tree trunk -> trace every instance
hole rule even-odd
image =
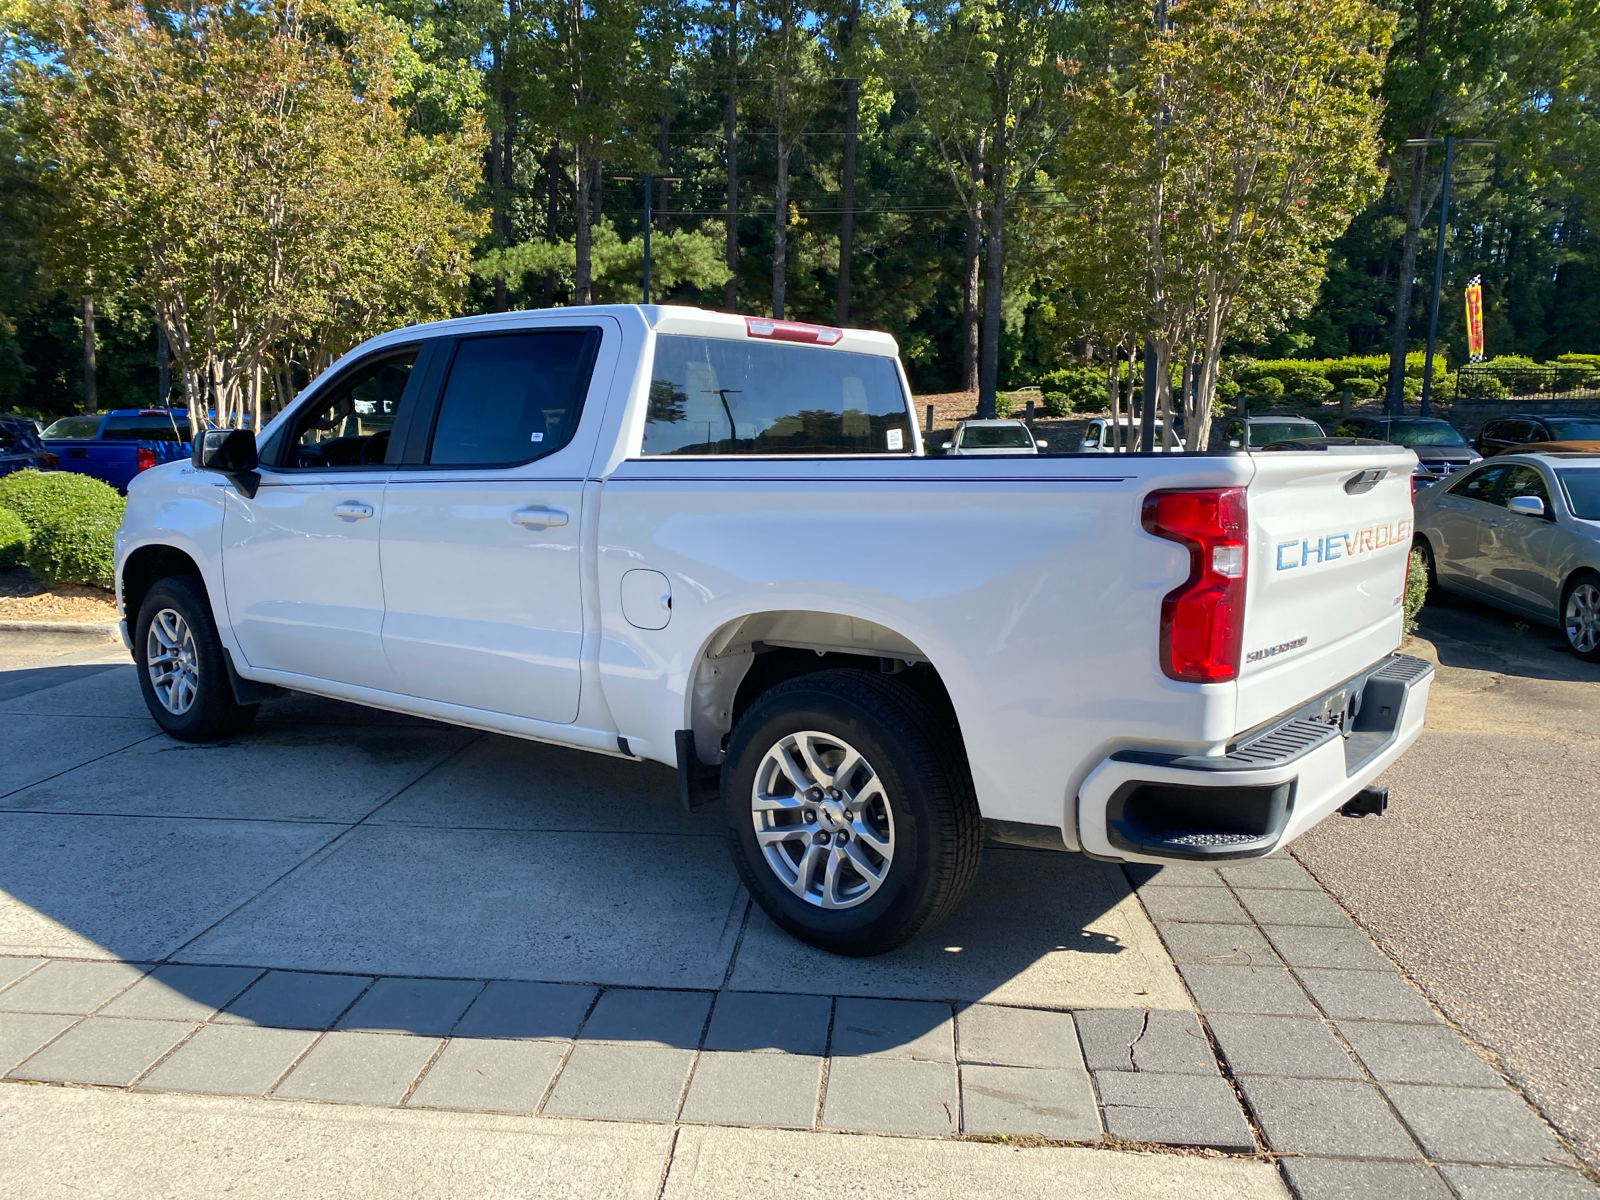
[[[171,351],[165,328],[158,319],[156,323],[157,340],[158,406],[167,407],[171,392]]]
[[[559,208],[559,178],[560,166],[559,141],[552,141],[544,163],[548,187],[545,233],[546,241],[557,242],[556,230]],[[547,308],[553,306],[556,277],[554,271],[545,271],[543,283],[543,306]]]
[[[845,326],[849,318],[853,245],[859,99],[859,81],[851,77],[845,81],[844,142],[842,171],[841,220],[839,240],[839,259],[835,311],[835,325]]]
[[[962,283],[962,354],[961,391],[975,393],[978,389],[978,371],[980,254],[982,239],[982,207],[979,192],[982,183],[985,133],[980,132],[975,140],[969,175],[970,189],[966,217],[966,237]]]
[[[728,40],[729,69],[725,119],[725,147],[727,171],[726,196],[727,213],[725,221],[725,265],[730,274],[724,285],[724,309],[734,311],[737,307],[738,272],[739,262],[738,217],[737,106],[738,69],[738,0],[730,0]]]
[[[81,298],[83,398],[82,413],[93,414],[98,411],[97,384],[96,338],[94,304],[91,296],[86,295]]]
[[[783,135],[781,125],[782,119],[780,107],[775,204],[775,221],[772,264],[772,317],[783,320],[786,283],[786,250],[788,191],[788,166],[791,149]]]
[[[1409,322],[1415,271],[1425,206],[1425,148],[1419,147],[1412,151],[1410,178],[1405,215],[1405,234],[1396,290],[1394,325],[1391,342],[1389,371],[1385,396],[1385,412],[1390,415],[1402,415],[1404,406],[1405,359],[1409,343]]]
[[[576,207],[574,300],[575,305],[586,305],[592,303],[591,268],[590,191],[591,175],[589,155],[581,146],[576,156],[574,184]]]
[[[506,231],[509,225],[508,215],[503,211],[503,196],[501,188],[502,169],[500,163],[502,144],[501,131],[491,129],[486,154],[486,173],[490,187],[492,200],[491,219],[491,232],[499,239],[502,246],[510,245]],[[508,290],[505,275],[497,273],[493,282],[493,306],[495,312],[505,312],[508,307]]]
[[[658,218],[657,227],[663,232],[670,232],[670,222],[667,220],[670,182],[665,177],[671,174],[670,132],[671,116],[664,113],[660,118],[658,155],[661,178],[658,183],[658,192],[654,215]]]
[[[1006,155],[1003,136],[997,136],[995,162],[986,242],[984,247],[986,274],[983,302],[984,308],[979,351],[979,381],[977,415],[978,419],[992,419],[996,414],[996,406],[1004,260],[1004,223],[1007,200],[1005,170]]]

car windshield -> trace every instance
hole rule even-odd
[[[1033,448],[1033,442],[1025,426],[1018,424],[989,426],[968,426],[963,429],[959,442],[962,449],[986,449]]]
[[[1549,431],[1551,440],[1564,441],[1593,441],[1600,440],[1600,422],[1565,419],[1545,419],[1545,424]]]
[[[46,428],[43,435],[44,439],[92,439],[95,435],[101,420],[100,416],[78,416],[59,419]]]
[[[1311,421],[1284,421],[1267,423],[1251,423],[1249,427],[1249,444],[1251,448],[1259,448],[1275,442],[1313,438],[1321,438],[1325,436],[1321,427]]]
[[[1403,422],[1391,422],[1382,427],[1381,437],[1390,443],[1408,447],[1464,447],[1468,444],[1455,428],[1446,422],[1437,420],[1415,420]]]
[[[173,417],[166,415],[139,414],[127,416],[108,416],[102,436],[106,440],[180,442],[184,440]]]
[[[1600,468],[1564,469],[1556,472],[1570,509],[1576,517],[1586,520],[1600,520]]]

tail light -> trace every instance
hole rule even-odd
[[[810,324],[762,318],[745,317],[748,337],[818,345],[833,345],[842,340],[843,333],[841,329]]]
[[[141,472],[156,466],[156,457],[154,451],[146,447],[137,447],[136,452],[136,471]]]
[[[60,460],[59,456],[53,453],[44,453],[37,456],[42,470],[58,469]]]
[[[1248,530],[1245,488],[1221,489],[1157,491],[1146,497],[1142,514],[1144,528],[1155,536],[1185,544],[1190,549],[1191,567],[1188,579],[1164,598],[1161,611],[1160,654],[1163,672],[1173,679],[1196,682],[1223,682],[1238,676],[1244,615]]]

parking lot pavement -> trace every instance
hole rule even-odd
[[[1073,855],[990,847],[968,906],[930,936],[876,960],[828,957],[783,938],[750,903],[726,861],[715,813],[679,811],[670,772],[298,696],[267,705],[249,733],[215,747],[181,747],[140,724],[131,666],[74,676],[0,674],[0,737],[20,768],[0,794],[0,1076],[0,1100],[33,1128],[121,1130],[130,1139],[177,1104],[224,1139],[240,1128],[301,1153],[353,1125],[368,1153],[415,1133],[395,1170],[461,1154],[462,1138],[501,1148],[526,1129],[593,1153],[595,1120],[617,1130],[616,1150],[671,1196],[814,1189],[835,1178],[916,1179],[930,1195],[1064,1195],[1268,1195],[1421,1194],[1524,1194],[1584,1184],[1548,1129],[1456,1036],[1291,858],[1207,871],[1126,872]],[[1205,1147],[1212,1159],[990,1146],[961,1138]],[[27,1161],[75,1185],[61,1133],[28,1145]],[[53,730],[44,765],[24,718]],[[491,1195],[499,1148],[478,1169]],[[1285,1155],[1282,1179],[1265,1165],[1268,1153]],[[632,1195],[632,1174],[604,1186]]]
[[[1600,666],[1581,662],[1560,648],[1560,633],[1462,601],[1423,610],[1418,650],[1439,661],[1425,732],[1418,744],[1380,780],[1391,788],[1391,807],[1382,820],[1328,822],[1297,843],[1294,851],[1453,1022],[1487,1050],[1598,1172],[1600,1163],[1600,875],[1595,868],[1600,837]]]

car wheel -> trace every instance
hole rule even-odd
[[[164,578],[153,585],[143,600],[134,626],[133,641],[141,691],[152,717],[168,735],[185,742],[205,742],[236,734],[248,726],[258,712],[255,705],[239,705],[234,696],[217,630],[201,579],[197,575]]]
[[[1427,538],[1419,535],[1414,539],[1413,548],[1421,557],[1427,584],[1427,590],[1424,605],[1442,606],[1448,603],[1449,597],[1447,592],[1440,586],[1434,552]]]
[[[975,876],[982,844],[980,814],[963,754],[934,709],[914,691],[890,678],[858,670],[829,670],[786,681],[760,696],[740,719],[731,739],[722,779],[727,837],[732,858],[748,891],[777,925],[804,942],[841,955],[874,955],[890,950],[946,917],[962,901]]]
[[[1574,654],[1585,661],[1600,662],[1600,576],[1589,571],[1575,577],[1568,585],[1562,600],[1562,627],[1567,644]]]

